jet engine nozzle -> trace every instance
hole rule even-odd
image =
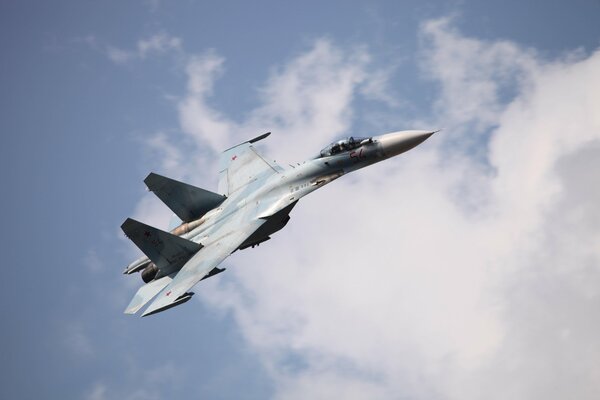
[[[158,272],[158,268],[157,267],[154,263],[150,263],[141,273],[142,279],[145,283],[147,283],[153,280],[156,276]]]

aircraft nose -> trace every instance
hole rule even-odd
[[[422,143],[437,131],[413,130],[408,131],[402,131],[390,133],[377,137],[377,141],[381,144],[383,153],[384,153],[385,157],[391,157],[407,151]]]

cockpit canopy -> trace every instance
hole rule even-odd
[[[325,157],[352,150],[359,147],[363,144],[372,142],[372,138],[368,137],[349,137],[333,143],[322,149],[320,153],[320,157]]]

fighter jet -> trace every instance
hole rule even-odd
[[[294,166],[282,166],[270,161],[258,153],[253,144],[269,136],[267,133],[225,150],[221,155],[218,194],[153,173],[149,174],[144,181],[148,188],[164,202],[183,223],[167,232],[129,218],[120,226],[126,236],[136,244],[145,256],[133,262],[125,269],[124,274],[140,273],[145,284],[137,292],[124,312],[133,315],[154,299],[141,316],[148,316],[187,302],[194,294],[189,290],[202,280],[223,272],[219,265],[233,252],[255,246],[270,239],[271,235],[283,228],[290,219],[289,214],[301,198],[348,173],[408,151],[429,138],[436,131],[410,130],[369,137],[349,137],[335,142],[322,149],[317,156]]]

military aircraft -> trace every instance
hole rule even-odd
[[[124,312],[133,315],[154,299],[141,316],[146,316],[160,312],[188,301],[194,293],[188,291],[200,281],[223,272],[218,266],[234,251],[256,246],[270,239],[270,235],[282,229],[288,222],[290,212],[302,197],[348,173],[407,151],[429,138],[435,131],[410,130],[369,137],[350,137],[333,143],[323,149],[316,157],[296,165],[284,167],[268,160],[258,153],[253,144],[267,137],[267,133],[225,150],[221,155],[218,194],[153,173],[149,174],[144,181],[150,191],[154,192],[174,213],[183,222],[169,233],[129,218],[121,226],[126,236],[132,240],[146,256],[134,261],[125,269],[124,274],[140,272],[145,285],[138,290]]]

